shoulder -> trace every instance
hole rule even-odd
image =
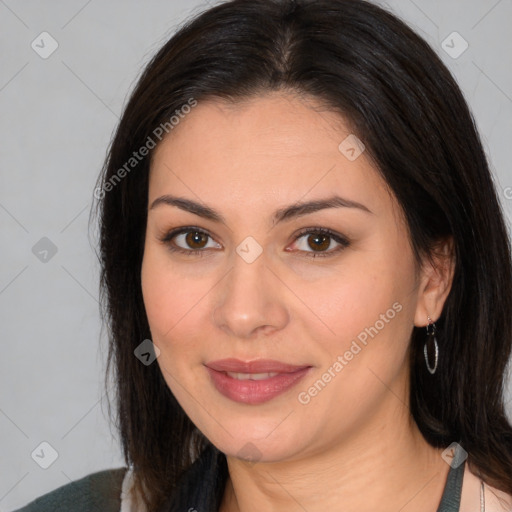
[[[485,484],[484,495],[485,504],[487,512],[512,512],[512,496],[505,492],[489,486]]]
[[[127,468],[108,469],[96,472],[64,485],[37,498],[23,507],[13,512],[50,512],[99,511],[108,512],[112,511],[119,512],[121,505],[121,494],[123,481]]]
[[[482,482],[478,476],[474,474],[466,464],[464,474],[461,498],[460,512],[473,512],[476,510],[484,510],[487,512],[508,512],[512,511],[512,496],[503,491],[497,489],[486,484],[482,486]],[[485,508],[481,508],[481,499],[485,504]]]

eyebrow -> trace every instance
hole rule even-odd
[[[374,214],[364,205],[352,200],[345,199],[335,195],[328,198],[293,204],[275,211],[272,217],[273,224],[310,214],[324,209],[341,207],[358,209],[366,213]],[[185,198],[168,195],[164,195],[155,199],[151,204],[149,211],[161,205],[175,206],[183,210],[213,221],[226,224],[226,220],[219,212],[212,208],[195,201]]]

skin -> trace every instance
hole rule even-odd
[[[433,265],[416,263],[400,208],[365,151],[352,162],[337,147],[352,131],[340,115],[322,108],[313,99],[286,92],[272,92],[233,104],[211,100],[199,103],[156,149],[152,161],[149,182],[149,204],[166,193],[200,202],[223,214],[225,225],[163,203],[149,210],[141,282],[153,342],[161,351],[157,361],[169,387],[191,420],[217,448],[226,454],[230,473],[220,511],[384,511],[419,512],[437,509],[449,469],[439,450],[427,444],[410,415],[408,394],[409,386],[408,349],[413,326],[426,326],[428,315],[434,322],[440,315],[454,275],[449,243],[442,245]],[[246,360],[273,359],[292,364],[314,366],[308,376],[288,391],[260,405],[239,404],[221,395],[213,385],[203,363],[230,357]],[[366,328],[372,326],[397,302],[402,308],[307,404],[299,403],[298,394],[308,390]],[[325,209],[272,224],[273,212],[298,202],[327,198],[335,194],[364,205],[370,212],[348,207]],[[327,228],[349,239],[350,245],[335,253],[340,244],[328,237],[325,244],[330,257],[307,257],[320,251],[311,235],[298,236],[302,228]],[[171,229],[188,226],[198,227],[210,236],[198,241],[181,235],[164,244],[161,240]],[[249,264],[235,250],[250,235],[263,250],[259,257]],[[172,244],[186,250],[203,250],[202,258],[169,251]],[[242,459],[248,443],[257,448],[257,461]]]

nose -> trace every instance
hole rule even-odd
[[[224,331],[230,336],[239,339],[251,339],[259,335],[269,335],[284,328],[289,321],[289,313],[284,301],[283,284],[270,269],[267,265],[267,259],[264,252],[254,261],[249,263],[236,253],[233,266],[218,286],[212,316],[214,325]]]

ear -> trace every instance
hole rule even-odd
[[[414,326],[421,327],[428,325],[428,316],[434,323],[440,317],[447,297],[451,289],[455,267],[455,255],[453,238],[449,237],[439,241],[430,256],[425,256],[422,262],[422,266],[420,274],[420,283],[418,289],[418,298],[415,315]]]

